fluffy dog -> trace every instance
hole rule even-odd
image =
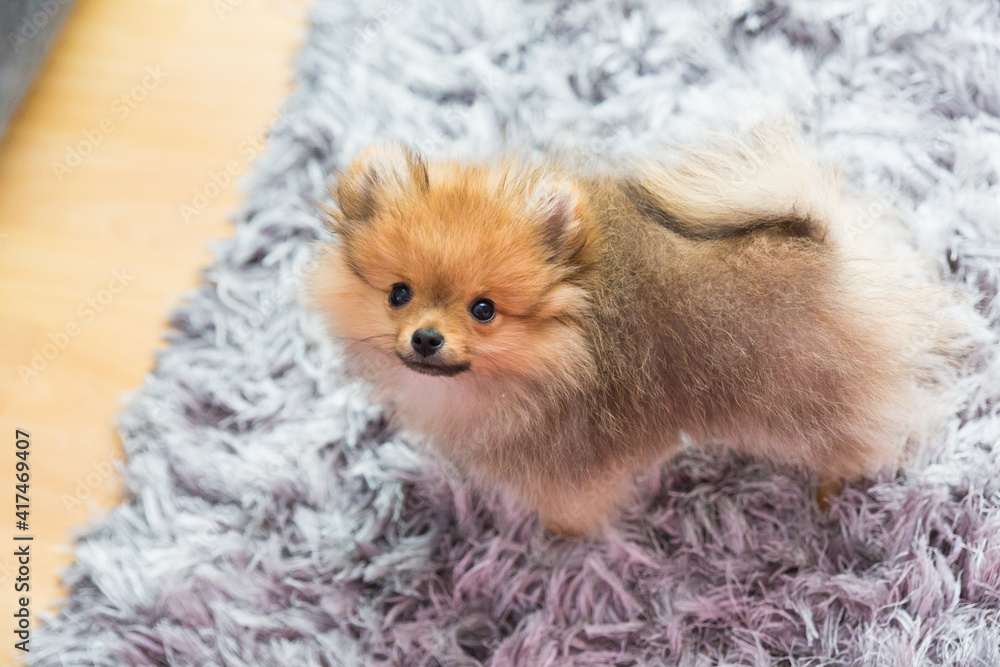
[[[695,442],[723,442],[736,450],[817,473],[822,492],[897,461],[906,442],[922,438],[936,410],[935,387],[957,358],[961,333],[933,313],[954,301],[954,295],[907,264],[865,255],[863,240],[876,235],[865,215],[842,199],[835,178],[810,161],[797,134],[785,126],[769,126],[736,138],[709,141],[665,159],[639,160],[593,170],[563,159],[535,165],[512,159],[480,164],[427,160],[402,146],[371,147],[339,176],[329,217],[336,240],[323,244],[308,282],[311,301],[344,345],[351,371],[371,382],[379,398],[392,405],[398,425],[423,435],[478,482],[504,489],[538,512],[546,527],[564,534],[593,534],[612,519],[635,478],[677,451],[685,437]]]

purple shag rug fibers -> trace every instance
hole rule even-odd
[[[914,245],[935,259],[942,275],[969,293],[995,333],[1000,327],[1000,9],[988,0],[842,0],[827,2],[466,1],[453,3],[316,1],[293,93],[250,179],[235,239],[221,244],[205,283],[173,317],[172,343],[119,419],[129,462],[123,471],[131,496],[82,536],[66,580],[72,591],[63,609],[40,629],[30,658],[33,665],[786,665],[790,667],[837,665],[996,667],[1000,660],[1000,366],[987,347],[955,388],[963,403],[932,455],[897,474],[849,486],[826,516],[817,511],[806,479],[761,465],[692,450],[650,482],[607,542],[582,542],[545,535],[531,516],[468,487],[405,435],[392,432],[361,386],[341,378],[336,353],[294,297],[314,241],[324,233],[314,211],[331,173],[370,143],[397,137],[432,155],[500,152],[505,147],[582,147],[598,155],[691,138],[699,131],[777,111],[789,112],[824,158],[843,164],[846,183],[901,214]]]

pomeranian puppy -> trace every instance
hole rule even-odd
[[[929,327],[933,312],[953,299],[943,286],[889,268],[885,259],[866,257],[858,239],[875,235],[864,216],[841,199],[835,179],[809,161],[797,133],[778,125],[681,151],[673,160],[644,160],[593,170],[562,160],[530,165],[511,158],[486,165],[427,160],[402,146],[371,147],[339,176],[329,220],[336,239],[322,245],[307,284],[311,304],[325,315],[334,338],[343,342],[350,371],[370,381],[379,399],[391,405],[398,425],[424,436],[478,482],[505,490],[536,512],[551,531],[593,535],[612,520],[638,473],[647,472],[679,449],[683,440],[723,443],[739,451],[817,473],[823,492],[896,461],[905,442],[926,430],[935,380],[947,369],[957,335],[939,320]]]

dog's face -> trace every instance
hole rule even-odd
[[[340,208],[333,215],[338,242],[327,246],[310,281],[314,302],[325,312],[335,335],[344,341],[348,352],[377,359],[379,368],[442,378],[506,376],[541,373],[578,358],[582,342],[574,316],[586,307],[587,297],[576,278],[593,256],[596,240],[585,225],[586,210],[574,185],[536,175],[513,175],[502,167],[494,170],[447,163],[428,164],[404,148],[371,148],[342,174],[335,194]]]

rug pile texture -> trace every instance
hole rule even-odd
[[[827,2],[464,1],[460,2],[316,0],[298,65],[297,86],[273,125],[268,148],[247,180],[235,238],[221,244],[203,286],[173,315],[170,347],[120,417],[129,498],[82,535],[66,579],[71,592],[62,610],[35,636],[31,665],[684,665],[840,665],[997,667],[1000,653],[1000,366],[988,353],[973,361],[957,386],[963,405],[924,464],[847,488],[826,516],[816,509],[807,481],[792,473],[692,450],[649,482],[608,541],[582,542],[549,536],[523,511],[475,492],[405,434],[392,432],[362,385],[342,379],[337,353],[295,296],[314,241],[326,235],[315,213],[332,173],[371,142],[400,138],[430,155],[490,155],[508,148],[569,147],[607,156],[697,137],[699,131],[777,112],[789,113],[824,159],[841,164],[846,185],[899,212],[913,244],[932,258],[939,273],[972,297],[974,310],[1000,332],[1000,9],[987,0],[838,0]]]

